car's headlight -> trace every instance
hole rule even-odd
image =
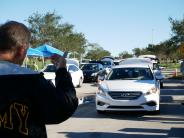
[[[151,88],[147,93],[146,91],[145,95],[149,95],[155,93],[159,92],[157,91],[159,90],[155,87]]]
[[[97,76],[97,73],[92,73],[91,76]]]

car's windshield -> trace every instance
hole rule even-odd
[[[84,70],[98,70],[98,65],[96,64],[85,64],[81,66],[81,69]]]
[[[106,79],[109,80],[153,80],[153,76],[151,70],[148,68],[114,68],[109,74]]]
[[[103,65],[107,65],[105,66],[110,65],[111,65],[111,62],[109,61],[102,61]]]

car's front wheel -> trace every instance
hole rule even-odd
[[[83,83],[83,79],[81,78],[80,77],[78,87],[81,87]]]
[[[96,110],[98,114],[104,114],[105,112],[106,111]]]
[[[160,88],[161,88],[165,87],[163,86],[163,82],[160,82]]]
[[[159,115],[160,114],[160,110],[155,110],[157,111],[150,111],[150,114],[153,115]]]

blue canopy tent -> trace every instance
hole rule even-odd
[[[33,56],[43,57],[43,53],[41,51],[31,48],[30,47],[27,51],[27,55],[28,57]]]
[[[42,52],[44,57],[49,57],[53,55],[53,54],[57,54],[63,56],[64,52],[60,51],[60,50],[46,44],[42,45],[34,49],[41,51]]]

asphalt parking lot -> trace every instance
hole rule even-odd
[[[76,88],[78,97],[83,100],[75,113],[71,118],[64,122],[60,124],[56,125],[48,125],[47,128],[49,138],[110,138],[123,138],[121,137],[130,138],[184,138],[184,106],[181,104],[184,100],[184,83],[180,82],[173,82],[167,81],[164,85],[164,89],[161,90],[161,111],[159,115],[154,115],[144,112],[121,112],[101,114],[97,114],[95,107],[94,96],[97,89],[96,84],[90,83],[86,83],[80,88]]]

